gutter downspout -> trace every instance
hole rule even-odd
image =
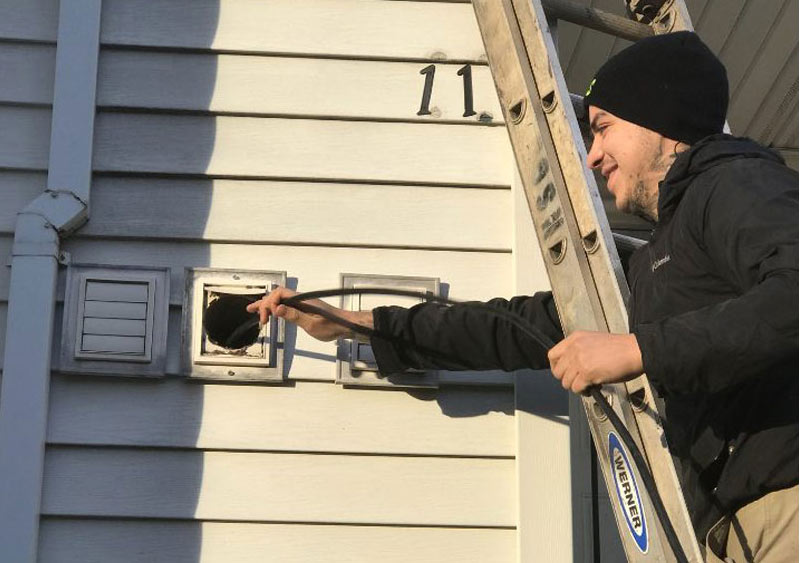
[[[47,189],[18,214],[12,251],[10,292],[0,406],[0,543],[5,561],[34,563],[37,559],[48,410],[52,347],[61,238],[71,234],[88,221],[99,43],[101,0],[61,0],[60,6]]]

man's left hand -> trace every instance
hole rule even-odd
[[[560,342],[549,351],[548,356],[553,374],[561,383],[563,387],[576,393],[581,393],[589,386],[630,380],[640,375],[643,371],[641,353],[635,335],[631,334],[612,334],[600,332],[576,331]]]

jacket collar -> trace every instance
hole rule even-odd
[[[687,189],[696,177],[707,170],[728,161],[745,158],[760,158],[783,163],[781,156],[749,139],[723,134],[718,134],[704,138],[693,145],[687,150],[679,154],[668,171],[663,181],[659,183],[658,214],[660,224],[670,219]]]

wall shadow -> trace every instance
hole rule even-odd
[[[184,268],[212,267],[209,245],[201,242],[213,200],[214,180],[205,173],[214,153],[217,131],[216,120],[210,109],[217,79],[218,58],[211,51],[217,33],[220,11],[219,0],[195,0],[187,10],[187,2],[135,2],[108,0],[102,3],[101,37],[90,222],[70,240],[63,247],[84,262],[118,265],[169,267],[171,288],[167,375],[162,381],[60,375],[59,393],[71,395],[85,390],[85,417],[95,417],[98,425],[106,423],[112,444],[82,445],[75,455],[97,455],[99,480],[80,484],[107,515],[82,519],[79,499],[74,514],[42,519],[40,538],[40,561],[49,552],[60,562],[66,561],[61,546],[70,545],[81,562],[168,561],[176,563],[200,563],[203,541],[203,522],[197,512],[204,479],[204,446],[198,443],[202,426],[206,388],[203,383],[185,381],[179,370],[181,302],[184,291]],[[101,250],[88,257],[87,236]],[[57,416],[59,397],[51,397],[51,418]],[[135,81],[135,96],[121,86]],[[186,68],[175,61],[192,61]],[[102,476],[113,468],[114,478]]]
[[[569,395],[552,375],[549,370],[526,370],[513,371],[513,376],[516,382],[514,403],[510,403],[502,397],[508,394],[508,387],[500,386],[493,388],[489,386],[448,386],[443,389],[417,389],[405,390],[409,395],[419,400],[428,401],[436,401],[442,413],[446,416],[457,418],[480,416],[493,412],[498,412],[509,415],[514,415],[516,411],[526,412],[540,418],[567,425],[569,413]],[[450,394],[445,391],[450,388],[459,390],[460,394]],[[470,397],[464,397],[467,391],[475,391]],[[504,375],[498,372],[499,378]]]

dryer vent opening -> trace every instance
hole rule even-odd
[[[218,346],[233,350],[244,348],[253,345],[259,338],[258,314],[246,312],[246,307],[251,303],[261,298],[264,294],[254,295],[247,295],[218,293],[215,300],[212,293],[209,300],[209,304],[203,316],[203,324],[208,340]]]

